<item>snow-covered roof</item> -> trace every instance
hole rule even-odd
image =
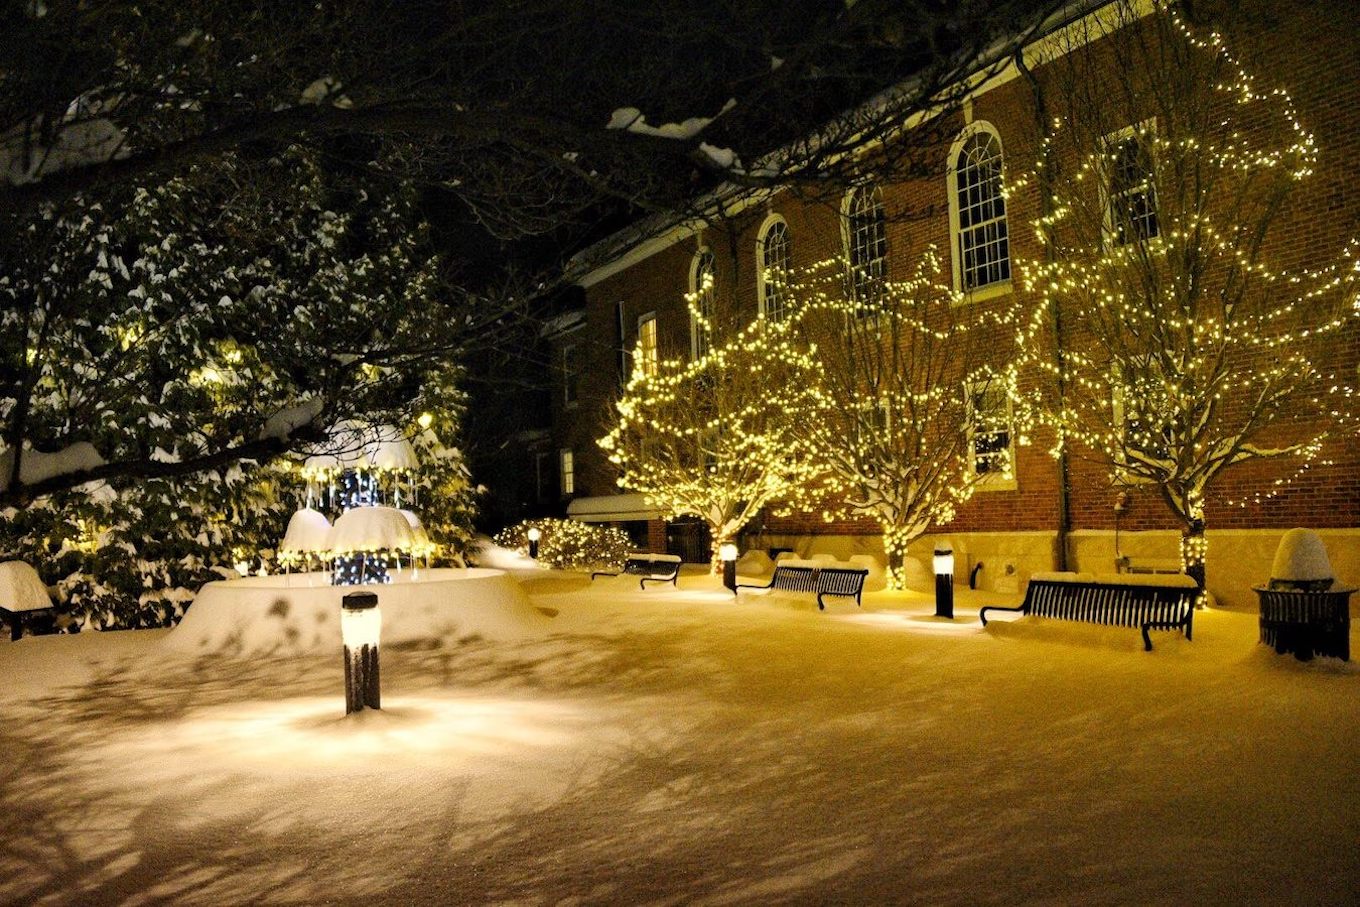
[[[568,518],[582,522],[614,522],[661,519],[661,513],[656,508],[649,506],[641,493],[576,498],[568,504],[567,513]]]

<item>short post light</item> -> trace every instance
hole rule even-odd
[[[529,557],[535,560],[538,558],[539,546],[539,542],[541,538],[541,531],[536,527],[530,527],[527,532],[527,536],[529,544]]]
[[[719,546],[719,557],[723,566],[723,583],[724,587],[736,594],[736,562],[738,558],[738,547],[730,542]]]
[[[935,577],[936,616],[953,619],[954,615],[953,603],[954,593],[954,551],[947,546],[935,548],[933,555],[933,570]]]
[[[366,707],[380,709],[379,643],[381,626],[381,614],[376,593],[369,591],[347,593],[342,599],[341,628],[344,651],[345,677],[346,715],[361,711]]]

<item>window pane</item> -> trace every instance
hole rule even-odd
[[[790,242],[787,224],[782,221],[776,221],[767,230],[760,244],[760,276],[765,317],[778,322],[784,317],[788,298],[787,282],[789,278],[790,260]]]
[[[999,141],[990,132],[978,131],[966,141],[955,162],[956,202],[959,230],[957,239],[961,288],[969,290],[1010,279],[1008,238],[1002,180],[1002,161]]]
[[[874,305],[880,298],[886,276],[886,226],[881,192],[876,186],[856,189],[848,207],[847,239],[849,246],[847,250],[850,270],[849,287],[853,300],[858,303],[857,314],[864,318],[874,314]]]

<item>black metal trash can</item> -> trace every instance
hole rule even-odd
[[[1284,590],[1256,587],[1260,605],[1260,641],[1281,654],[1291,652],[1300,660],[1306,661],[1318,654],[1349,660],[1350,614],[1349,598],[1356,589],[1333,589],[1321,591]]]

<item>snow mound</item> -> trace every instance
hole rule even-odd
[[[541,570],[544,568],[537,561],[517,551],[497,545],[489,538],[480,539],[475,556],[476,563],[480,566],[504,570]]]
[[[326,573],[259,576],[204,584],[182,620],[164,639],[163,647],[184,654],[242,657],[339,653],[341,647],[340,600],[357,587],[329,585]],[[452,646],[471,638],[515,640],[543,633],[548,619],[533,607],[517,583],[501,570],[443,568],[393,571],[391,583],[360,587],[377,594],[382,617],[381,645],[418,644]]]
[[[321,513],[311,508],[303,508],[292,515],[279,550],[284,552],[315,553],[328,551],[328,540],[332,527],[330,521]]]
[[[0,606],[14,612],[35,610],[49,608],[52,604],[46,587],[33,567],[22,561],[15,561],[0,562]]]
[[[325,549],[338,553],[408,550],[415,546],[417,540],[411,524],[401,510],[386,506],[355,507],[342,514],[330,529]]]
[[[1313,530],[1297,528],[1287,531],[1282,537],[1273,560],[1270,575],[1272,580],[1311,581],[1333,580],[1335,576],[1331,567],[1325,546],[1320,536]]]
[[[369,425],[347,420],[336,424],[330,431],[322,450],[305,459],[303,473],[321,473],[360,468],[383,470],[404,470],[417,468],[418,462],[414,449],[403,432],[391,425]]]
[[[19,474],[20,482],[25,485],[31,485],[60,476],[94,469],[107,463],[90,442],[81,441],[55,452],[43,452],[24,445]],[[5,489],[12,471],[13,448],[0,449],[0,491]]]

